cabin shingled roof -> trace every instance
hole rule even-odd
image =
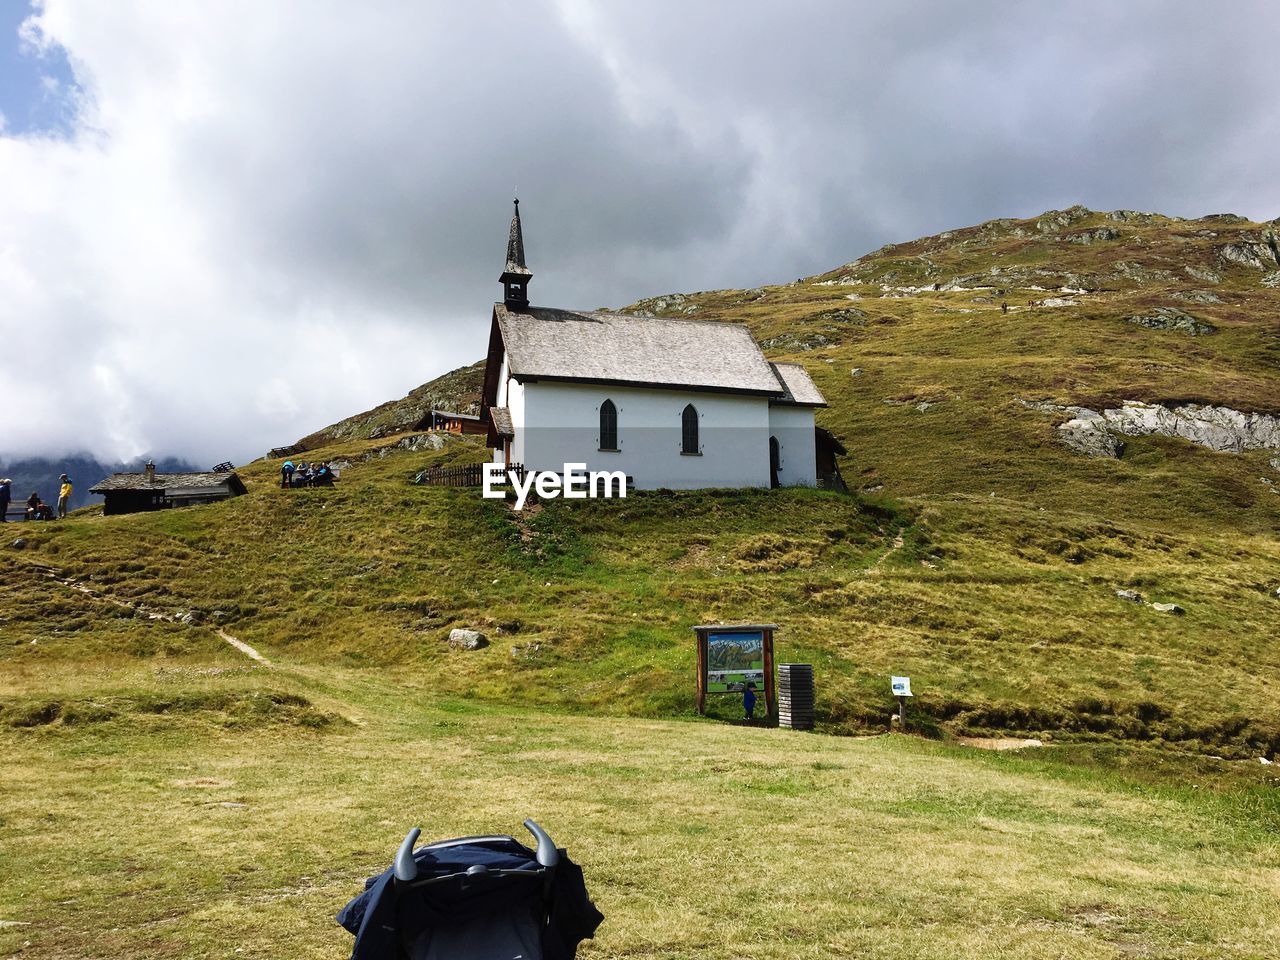
[[[170,489],[216,488],[227,484],[234,493],[239,487],[239,492],[245,492],[244,484],[234,472],[194,472],[190,473],[156,473],[150,481],[145,473],[116,473],[100,481],[89,489],[90,493],[100,494],[112,491],[162,491]]]
[[[785,398],[778,403],[808,406],[826,406],[825,399],[805,369],[801,364],[790,362],[771,362],[771,366],[785,391]]]
[[[714,321],[658,318],[601,312],[532,307],[517,312],[498,302],[494,314],[508,358],[510,374],[518,379],[536,378],[625,383],[718,390],[786,397],[786,392],[746,325]]]

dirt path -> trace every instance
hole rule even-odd
[[[868,572],[878,569],[891,555],[902,548],[905,543],[903,535],[899,532],[895,537],[889,549],[877,559],[871,567],[867,568]]]
[[[48,578],[64,587],[143,616],[150,620],[174,623],[186,623],[180,617],[151,610],[142,605],[133,604],[89,587],[85,583],[61,576],[51,568],[41,566],[37,568]],[[218,637],[241,653],[264,666],[271,667],[272,663],[251,646],[220,627],[213,627]]]

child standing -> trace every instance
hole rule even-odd
[[[753,719],[754,709],[757,698],[755,692],[754,682],[748,682],[745,687],[743,693],[744,719],[750,720]]]
[[[58,503],[57,507],[59,519],[65,519],[69,508],[69,501],[73,491],[73,486],[67,474],[63,473],[60,477],[60,485]]]

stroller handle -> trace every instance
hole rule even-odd
[[[559,857],[559,852],[551,838],[540,825],[530,818],[525,820],[522,825],[534,836],[537,842],[535,855],[538,864],[546,868],[554,868],[558,865]]]
[[[421,834],[420,828],[414,827],[407,834],[397,850],[393,865],[393,874],[396,880],[405,883],[413,882],[419,875],[418,865],[414,857],[414,847]],[[541,826],[531,819],[526,819],[523,824],[536,839],[535,858],[540,866],[553,871],[559,861],[559,852],[554,842]]]
[[[417,878],[418,872],[418,867],[413,855],[413,849],[421,833],[420,828],[414,827],[408,833],[398,849],[394,862],[394,876],[396,880],[403,882],[409,882]]]

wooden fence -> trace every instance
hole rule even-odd
[[[416,477],[415,482],[422,485],[450,487],[475,487],[483,485],[483,464],[468,464],[459,466],[445,467],[440,466],[432,467],[422,472]],[[507,474],[514,472],[522,483],[525,478],[525,467],[521,464],[511,464],[504,472],[502,484],[508,483]]]

